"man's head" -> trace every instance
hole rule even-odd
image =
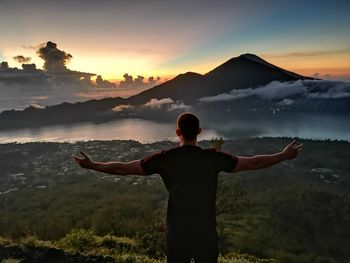
[[[198,117],[195,114],[187,112],[179,115],[177,119],[177,127],[176,134],[184,141],[192,141],[196,140],[197,136],[201,131],[201,130]]]

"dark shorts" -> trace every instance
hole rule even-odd
[[[168,233],[166,237],[167,251],[167,263],[189,263],[193,257],[196,263],[217,263],[218,259],[218,237],[216,231],[212,233],[199,233],[173,233],[175,234]]]

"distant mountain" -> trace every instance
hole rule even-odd
[[[118,118],[130,117],[161,118],[168,118],[164,115],[172,113],[167,112],[158,113],[154,110],[147,109],[141,106],[152,99],[166,99],[192,106],[198,104],[200,98],[204,97],[213,96],[235,90],[239,90],[261,86],[265,85],[273,81],[289,81],[313,79],[283,69],[271,64],[257,56],[252,54],[245,54],[233,58],[203,75],[192,72],[181,74],[170,80],[126,99],[120,98],[109,98],[98,100],[92,100],[73,104],[69,103],[65,103],[53,106],[49,106],[43,109],[29,107],[23,110],[11,110],[0,113],[0,129],[29,127],[36,126],[91,121],[96,122],[107,121]],[[119,105],[132,105],[126,110],[112,110]]]
[[[222,93],[228,92],[234,89],[242,89],[265,85],[273,81],[291,81],[301,79],[314,79],[312,78],[303,76],[280,68],[269,63],[257,56],[252,54],[245,54],[231,59],[207,73],[203,75],[197,73],[189,72],[177,76],[173,79],[149,89],[129,98],[131,103],[136,104],[142,104],[153,98],[161,99],[162,98],[171,98],[174,100],[180,100],[186,103],[192,104],[202,97],[209,96],[213,96]]]

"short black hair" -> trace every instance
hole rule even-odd
[[[177,126],[181,132],[183,137],[186,141],[191,141],[195,139],[197,137],[199,128],[200,126],[198,117],[194,114],[189,112],[185,112],[185,113],[180,114],[178,118],[177,119]]]

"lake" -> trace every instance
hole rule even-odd
[[[0,143],[7,143],[16,142],[20,143],[40,141],[60,142],[71,141],[106,140],[126,140],[130,139],[142,142],[150,142],[164,140],[176,140],[175,130],[176,126],[174,122],[168,123],[162,123],[148,120],[138,119],[124,119],[103,123],[83,123],[26,129],[0,131]],[[227,139],[241,138],[244,137],[282,136],[317,139],[331,139],[346,140],[350,141],[350,123],[349,118],[332,116],[306,115],[301,115],[275,119],[257,119],[251,120],[225,119],[203,120],[202,125],[203,131],[198,140],[203,140],[221,136]]]

